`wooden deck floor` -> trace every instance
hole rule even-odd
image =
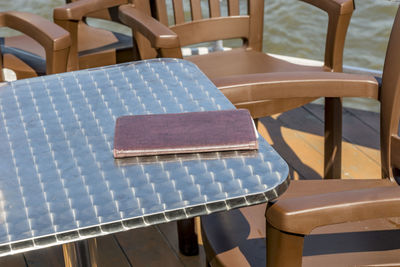
[[[323,106],[318,104],[311,104],[279,115],[264,118],[259,121],[259,131],[274,147],[288,163],[291,168],[291,174],[294,179],[320,179],[323,171]],[[184,257],[178,251],[177,245],[176,222],[133,230],[100,238],[90,244],[96,246],[99,251],[99,266],[161,266],[165,267],[174,266],[205,266],[204,250],[200,249],[200,255],[195,257]],[[347,179],[358,178],[380,178],[379,129],[379,113],[346,108],[343,113],[343,138],[342,177]],[[0,258],[0,266],[63,266],[63,260],[61,247],[54,247],[46,249]]]

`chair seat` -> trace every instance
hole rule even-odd
[[[78,32],[79,40],[78,44],[79,64],[79,68],[82,69],[97,67],[119,63],[127,62],[133,59],[132,37],[119,33],[93,27],[81,22],[79,25]]]
[[[34,40],[28,36],[24,35],[18,35],[20,36],[4,37],[0,37],[0,49],[3,54],[3,67],[13,70],[18,78],[19,79],[35,77],[47,74],[46,73],[46,69],[45,52],[42,46]]]
[[[196,64],[211,80],[226,77],[238,75],[260,73],[298,71],[324,71],[324,67],[307,66],[295,64],[279,59],[264,53],[245,49],[240,48],[227,51],[216,52],[204,55],[198,55],[186,57],[186,59]],[[287,100],[266,100],[249,103],[239,103],[232,102],[238,108],[244,108],[249,110],[253,118],[258,118],[282,112],[293,109],[313,101],[315,98],[302,99],[298,98]]]
[[[391,218],[328,226],[315,229],[305,240],[303,255],[303,266],[351,266],[351,263],[363,264],[386,263],[400,263],[400,220],[396,218]],[[267,204],[263,204],[231,211],[212,214],[201,218],[204,247],[210,257],[208,260],[212,266],[266,266],[266,225],[265,212]],[[288,198],[315,194],[317,192],[324,193],[384,186],[398,186],[387,180],[312,180],[292,181],[287,191],[280,198]]]
[[[82,40],[79,44],[78,50],[79,56],[79,68],[82,69],[97,67],[119,63],[127,62],[133,60],[132,37],[120,33],[107,31],[107,30],[91,27],[83,23],[79,25],[79,35]],[[46,69],[45,52],[42,46],[31,38],[25,35],[0,38],[1,51],[5,54],[4,59],[3,66],[13,70],[19,79],[40,76],[46,74]]]
[[[196,64],[210,79],[243,74],[262,73],[288,71],[323,71],[323,67],[305,66],[291,63],[274,57],[264,53],[252,50],[248,50],[241,48],[233,49],[229,51],[223,51],[215,52],[203,55],[197,55],[184,58]]]

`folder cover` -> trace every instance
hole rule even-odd
[[[258,149],[257,134],[253,121],[248,111],[244,109],[236,109],[234,110],[210,111],[168,114],[138,115],[124,116],[117,118],[115,130],[114,143],[114,158],[121,158],[135,156],[204,152],[235,150],[247,150]]]

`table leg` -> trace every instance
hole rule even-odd
[[[91,263],[90,258],[89,248],[87,240],[82,240],[84,241],[80,241],[64,244],[63,245],[63,251],[65,266],[68,267],[85,267],[96,266],[96,265]]]
[[[180,252],[184,255],[189,256],[191,256],[198,255],[199,251],[197,238],[197,234],[195,232],[195,222],[194,218],[189,218],[191,219],[186,219],[178,221],[177,222],[179,245]]]
[[[324,179],[341,179],[341,165],[342,143],[342,98],[325,98],[325,123],[324,158]]]

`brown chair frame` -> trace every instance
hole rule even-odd
[[[255,72],[265,74],[270,72],[287,71],[312,70],[317,72],[342,71],[342,59],[344,43],[347,30],[354,7],[354,0],[302,0],[328,13],[328,28],[325,47],[324,66],[320,68],[313,68],[301,67],[272,58],[262,52],[263,32],[264,0],[248,0],[248,14],[240,15],[239,0],[228,0],[228,16],[221,16],[220,0],[208,0],[210,18],[203,18],[201,0],[190,0],[191,14],[191,20],[186,22],[182,0],[172,0],[174,17],[174,25],[168,25],[168,18],[166,0],[133,0],[132,4],[119,6],[120,21],[132,28],[132,34],[137,45],[141,60],[157,57],[165,57],[182,58],[181,47],[198,43],[226,39],[243,39],[243,46],[230,52],[219,52],[204,56],[191,57],[185,58],[198,65],[201,70],[221,89],[232,81],[236,81],[236,86],[230,90],[235,91],[237,98],[231,97],[227,90],[221,90],[236,107],[248,109],[255,119],[294,108],[312,101],[315,97],[305,95],[301,98],[282,97],[278,100],[257,97],[243,101],[248,93],[247,89]],[[341,172],[341,100],[337,98],[326,98],[325,149],[325,164],[324,178],[340,178]],[[179,221],[178,229],[181,252],[188,255],[197,253],[196,247],[192,241],[197,239],[193,231],[194,220]],[[255,59],[259,57],[266,58],[266,63],[261,68],[254,71],[250,62],[238,71],[236,67],[240,54]],[[209,63],[210,57],[220,57],[220,61],[225,63],[223,68],[216,68],[213,63]]]
[[[142,60],[159,56],[182,58],[181,47],[197,43],[222,39],[239,38],[243,39],[243,47],[234,51],[231,55],[231,61],[225,64],[229,70],[221,74],[221,69],[217,70],[210,65],[206,66],[208,57],[201,61],[200,56],[186,58],[197,64],[209,77],[220,88],[231,79],[235,80],[244,89],[235,89],[246,95],[244,81],[249,82],[253,73],[245,69],[243,74],[235,70],[235,56],[249,52],[258,52],[260,57],[269,57],[262,53],[264,0],[248,0],[248,15],[241,15],[239,11],[239,0],[228,0],[228,16],[221,16],[219,0],[209,0],[209,19],[202,17],[201,0],[190,0],[191,10],[191,21],[185,21],[182,0],[173,0],[174,16],[175,25],[169,25],[165,0],[139,0],[130,5],[124,5],[119,8],[121,21],[131,27]],[[342,59],[344,43],[347,30],[354,7],[354,2],[350,0],[301,0],[325,11],[328,15],[328,25],[323,68],[314,68],[315,71],[342,71]],[[341,116],[342,108],[340,99],[326,97],[325,126],[325,145],[324,178],[341,178]],[[255,98],[247,102],[238,99],[232,100],[228,94],[227,96],[236,107],[249,109],[254,119],[288,110],[303,105],[315,99],[310,97],[291,99],[283,99],[275,100]],[[303,68],[270,58],[267,65],[271,65],[272,69],[258,72],[309,70],[311,68]],[[238,74],[245,81],[234,79]],[[223,52],[217,55],[222,56]]]
[[[118,21],[117,10],[119,5],[130,3],[128,0],[80,0],[78,1],[68,1],[68,4],[54,9],[53,15],[55,23],[67,30],[71,34],[72,43],[70,56],[68,62],[68,70],[75,70],[112,64],[126,62],[132,60],[135,54],[132,50],[124,51],[107,52],[107,48],[102,48],[97,54],[84,56],[80,55],[78,49],[82,42],[79,35],[80,27],[93,28],[85,24],[86,17],[93,17],[108,20]],[[100,53],[115,53],[115,56],[108,56]]]
[[[201,11],[200,0],[190,0],[192,21],[185,21],[182,4],[182,0],[173,0],[174,5],[175,25],[168,26],[168,21],[165,0],[148,1],[133,1],[132,6],[120,6],[120,18],[124,23],[132,28],[139,48],[141,59],[153,58],[159,55],[163,57],[175,57],[182,58],[181,47],[198,43],[223,39],[243,38],[243,48],[262,52],[264,1],[249,0],[249,15],[239,15],[239,0],[228,0],[229,17],[222,17],[218,0],[210,0],[210,19],[203,18]],[[354,7],[354,1],[332,0],[301,0],[307,3],[319,8],[327,13],[329,18],[325,49],[324,64],[326,69],[340,72],[342,68],[342,58],[345,38],[348,26]],[[158,20],[153,19],[150,2],[154,2],[155,16]]]
[[[338,73],[282,73],[257,76],[258,82],[249,87],[250,92],[262,90],[263,97],[270,99],[279,98],[283,94],[290,97],[315,96],[322,94],[329,96],[355,96],[359,95],[379,100],[381,104],[381,127],[380,131],[381,147],[382,176],[389,179],[365,180],[313,181],[308,180],[294,181],[289,187],[288,192],[284,194],[274,203],[270,203],[266,212],[267,258],[267,266],[301,266],[304,241],[304,237],[317,227],[379,218],[400,217],[400,189],[395,179],[399,177],[400,159],[400,139],[398,132],[400,113],[400,54],[398,50],[400,43],[400,8],[397,13],[390,38],[386,55],[381,89],[375,77]],[[223,220],[213,221],[207,217],[203,219],[203,239],[208,255],[214,256],[211,242],[211,235],[207,236],[211,227],[223,227],[219,223],[233,221],[237,217],[227,214],[222,216]],[[260,215],[255,221],[261,221],[264,206],[254,206],[258,209],[252,211]],[[276,83],[285,83],[285,90],[277,95],[276,88]]]
[[[279,200],[268,210],[266,215],[268,223],[267,229],[268,241],[267,249],[268,261],[268,266],[301,266],[304,237],[314,229],[321,226],[379,218],[400,217],[400,189],[395,181],[399,174],[400,164],[400,139],[398,132],[400,113],[400,54],[398,50],[400,43],[400,9],[399,7],[394,23],[387,50],[383,73],[382,86],[379,96],[381,103],[381,154],[383,175],[391,180],[394,186],[320,194],[309,196]],[[287,251],[290,246],[290,252]],[[311,218],[319,218],[317,220]]]
[[[8,27],[21,32],[37,41],[45,49],[46,57],[46,73],[51,74],[65,72],[67,68],[67,60],[71,43],[69,33],[60,27],[45,19],[37,15],[25,12],[9,11],[7,12],[0,12],[0,27]],[[2,70],[3,64],[1,55],[0,60],[0,81],[4,79]]]

